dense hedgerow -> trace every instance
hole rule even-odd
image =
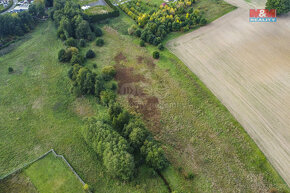
[[[109,125],[101,120],[89,119],[86,124],[82,129],[84,137],[86,141],[102,159],[104,165],[111,176],[119,178],[122,180],[127,180],[131,179],[134,173],[135,166],[134,159],[133,155],[129,153],[130,146],[124,138]]]
[[[195,2],[195,0],[181,0],[168,4],[162,3],[158,9],[155,5],[148,2],[146,4],[140,0],[134,0],[122,5],[121,3],[120,8],[128,14],[131,18],[135,20],[138,26],[144,30],[138,29],[137,30],[136,26],[132,26],[128,29],[128,33],[140,37],[144,41],[148,43],[152,44],[156,46],[165,38],[167,34],[173,31],[187,31],[191,28],[200,25],[204,25],[208,22],[203,16],[203,14],[197,9],[193,10],[192,6]],[[146,8],[150,9],[152,10],[148,13]]]

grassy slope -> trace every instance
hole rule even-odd
[[[148,46],[144,49],[137,47],[138,39],[122,36],[117,39],[123,41],[122,45],[128,48],[126,51],[123,49],[112,47],[111,50],[119,49],[127,58],[128,62],[124,63],[126,67],[135,67],[135,73],[143,74],[149,80],[150,84],[142,83],[140,85],[147,93],[158,97],[162,111],[160,121],[161,125],[161,131],[154,136],[163,142],[168,156],[175,167],[181,167],[185,173],[192,172],[195,174],[195,178],[189,186],[183,179],[178,179],[178,175],[171,175],[177,172],[171,168],[163,172],[172,187],[182,191],[191,192],[265,192],[274,187],[281,190],[289,191],[289,189],[279,175],[267,160],[263,154],[237,121],[233,117],[229,112],[191,71],[175,56],[166,50],[161,53],[161,59],[156,62],[160,68],[152,70],[144,65],[137,65],[136,57],[139,56],[149,57],[156,47]],[[112,27],[121,33],[126,34],[126,29],[134,22],[122,13],[120,17],[103,23]],[[150,129],[154,132],[155,126],[151,125]],[[135,47],[128,42],[135,41]],[[126,101],[126,97],[120,100]],[[115,45],[120,45],[116,41]],[[148,125],[151,124],[149,119]]]
[[[67,192],[76,193],[84,193],[82,185],[73,173],[64,162],[62,159],[56,157],[51,153],[42,159],[34,163],[30,166],[22,171],[22,172],[15,175],[11,178],[5,179],[3,183],[5,184],[1,187],[4,192],[21,192],[28,193],[26,192],[32,193],[36,192],[59,193]]]
[[[57,60],[57,52],[62,46],[62,42],[56,39],[56,30],[52,22],[47,22],[38,26],[35,31],[30,34],[32,38],[23,42],[21,45],[8,54],[0,57],[0,134],[0,176],[4,175],[9,172],[34,159],[50,149],[53,148],[59,153],[64,155],[78,173],[88,184],[92,184],[97,188],[97,192],[138,192],[147,190],[153,192],[163,192],[167,190],[160,178],[156,177],[151,178],[150,173],[146,172],[137,176],[133,182],[129,183],[122,183],[112,179],[107,175],[95,154],[84,142],[80,133],[83,117],[92,116],[104,109],[96,103],[95,98],[82,98],[76,99],[69,93],[70,83],[67,77],[67,72],[70,66],[65,64],[60,64]],[[15,73],[9,75],[7,70],[9,66],[14,67]]]

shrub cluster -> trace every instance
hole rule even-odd
[[[88,95],[93,95],[100,99],[101,103],[107,106],[110,102],[115,101],[116,95],[114,91],[117,89],[113,87],[106,87],[106,83],[112,79],[111,77],[110,79],[104,78],[108,76],[109,75],[103,73],[99,74],[100,75],[94,73],[90,70],[89,69],[78,64],[74,64],[72,68],[70,69],[68,73],[68,77],[72,80],[72,86],[71,91],[75,96]],[[108,66],[114,71],[115,71],[114,67]],[[115,75],[111,73],[112,77]],[[104,69],[106,68],[108,67],[104,67]]]
[[[57,34],[59,38],[63,40],[67,40],[70,38],[79,39],[92,40],[96,37],[87,19],[79,5],[73,1],[58,0],[54,0],[54,10],[52,14],[53,17],[52,17],[55,22],[55,23],[58,28]]]
[[[141,155],[141,158],[151,167],[157,170],[163,170],[167,165],[167,161],[164,154],[163,150],[160,146],[152,137],[142,121],[140,119],[121,107],[118,103],[112,103],[109,108],[109,114],[110,120],[114,129],[122,136],[127,140],[133,150],[135,156]]]
[[[161,54],[157,51],[154,51],[153,54],[153,58],[155,59],[159,59],[160,55]]]
[[[109,174],[122,180],[130,180],[135,172],[135,166],[144,162],[149,166],[156,170],[161,170],[167,167],[168,162],[165,157],[163,150],[158,143],[154,140],[141,120],[127,111],[117,103],[113,102],[110,102],[107,116],[100,118],[92,118],[88,120],[86,125],[83,129],[83,134],[87,144],[91,146],[98,155],[102,157],[103,162]]]
[[[98,40],[97,38],[96,45],[100,47],[104,45],[104,40],[100,38]]]
[[[188,31],[192,27],[200,25],[204,25],[208,22],[203,16],[201,12],[197,9],[193,10],[192,6],[195,2],[195,0],[182,0],[178,1],[168,4],[164,3],[158,8],[148,2],[146,4],[140,0],[134,0],[124,4],[120,5],[120,8],[132,18],[134,19],[139,27],[144,28],[142,31],[136,28],[136,26],[132,26],[128,29],[128,33],[140,37],[144,41],[148,43],[152,44],[156,46],[160,44],[162,40],[166,37],[166,35],[172,31]],[[147,9],[151,9],[151,13],[148,13]]]
[[[72,65],[76,64],[83,65],[84,61],[85,63],[85,58],[80,54],[78,48],[74,47],[70,47],[66,49],[63,49],[59,50],[58,55],[58,60],[61,62],[70,62]]]
[[[90,49],[90,51],[89,49],[86,53],[86,58],[94,58],[96,55],[94,51]]]
[[[133,156],[129,152],[130,147],[126,140],[121,136],[108,124],[102,120],[98,120],[92,118],[87,121],[86,125],[82,128],[84,138],[86,141],[102,159],[103,163],[107,170],[109,174],[122,180],[129,180],[133,175],[134,170],[135,166]]]

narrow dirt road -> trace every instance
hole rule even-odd
[[[222,17],[208,25],[178,38],[168,43],[167,47],[183,61],[207,86],[221,101],[231,112],[242,125],[264,153],[286,182],[290,186],[290,16],[279,17],[276,23],[249,23],[249,8],[264,8],[265,0],[257,0],[249,5],[244,0],[228,0],[226,1],[238,7],[238,9]]]

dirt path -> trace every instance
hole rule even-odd
[[[290,186],[290,70],[290,15],[279,18],[276,23],[249,23],[249,8],[263,8],[264,0],[257,0],[249,5],[242,0],[226,0],[230,3],[240,8],[222,17],[208,25],[174,40],[168,43],[167,47],[183,61],[207,86],[222,102],[231,112],[254,140],[287,183]]]

